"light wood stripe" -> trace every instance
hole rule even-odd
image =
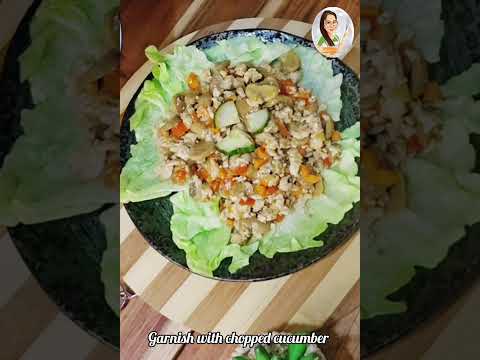
[[[360,236],[359,233],[351,240],[351,243],[345,251],[336,262],[322,281],[317,286],[302,306],[298,310],[295,315],[288,323],[294,326],[300,324],[304,327],[310,327],[312,330],[323,325],[350,290],[354,287],[360,275]]]
[[[121,276],[124,276],[145,252],[149,248],[149,244],[147,242],[139,232],[140,231],[136,230],[132,232],[122,244],[120,250],[120,256],[121,260],[120,269]]]
[[[0,293],[0,308],[6,304],[30,277],[30,272],[24,262],[17,250],[10,237],[6,232],[2,238],[0,235],[0,272],[3,274],[8,274],[8,276],[4,276],[2,280],[2,290]]]
[[[148,247],[146,251],[142,255],[125,275],[124,280],[135,293],[142,294],[149,285],[168,263],[168,260],[161,255],[154,249],[152,247]]]
[[[257,16],[265,18],[271,18],[275,17],[276,14],[281,12],[288,4],[288,0],[269,0],[263,7]]]
[[[122,244],[132,232],[136,229],[135,226],[127,212],[125,208],[122,206],[120,210],[120,243]]]
[[[239,19],[234,21],[228,26],[227,30],[234,30],[247,29],[256,28],[258,24],[260,24],[263,20],[263,18],[246,18],[242,19]]]
[[[215,326],[221,319],[225,313],[237,300],[248,287],[248,283],[219,282],[215,287],[199,305],[193,314],[189,318],[186,323],[190,327],[200,332],[207,332],[214,328]]]
[[[215,280],[192,274],[190,275],[170,298],[162,308],[161,313],[170,318],[174,318],[177,322],[184,323],[186,322],[196,309],[199,303],[205,299],[211,290],[215,287],[218,282]]]
[[[270,302],[285,283],[289,280],[290,276],[286,276],[281,278],[268,281],[250,284],[244,293],[239,298],[223,317],[220,322],[216,325],[215,330],[224,333],[229,333],[233,331],[236,331],[240,333],[245,333]]]
[[[478,314],[478,306],[480,299],[480,283],[477,283],[462,309],[458,311],[456,315],[438,337],[433,345],[425,354],[422,358],[426,360],[441,359],[471,359],[478,358],[479,351],[478,348],[478,334],[480,334],[480,323],[476,315]]]
[[[74,360],[83,360],[97,345],[98,341],[75,324],[60,312],[57,316],[41,334],[22,356],[22,360],[30,360],[54,358]],[[61,344],[58,343],[61,338]]]
[[[160,48],[164,48],[167,45],[171,43],[176,39],[178,39],[181,35],[186,29],[189,24],[194,18],[199,10],[204,6],[207,0],[194,0],[179,20],[171,31],[167,36],[162,42]]]
[[[1,357],[5,359],[18,359],[24,352],[35,340],[39,335],[51,322],[57,316],[58,312],[56,305],[51,301],[40,287],[34,278],[30,277],[15,294],[6,305],[0,308],[0,333],[2,337]]]
[[[297,21],[293,20],[291,20],[287,22],[287,23],[282,29],[282,31],[302,37],[308,33],[311,26],[308,25],[302,22]]]
[[[189,276],[191,273],[172,263],[168,263],[149,285],[143,293],[141,297],[155,309],[159,311],[173,294]]]
[[[279,329],[296,314],[298,310],[304,303],[315,288],[319,282],[323,280],[335,263],[351,244],[351,240],[321,261],[293,275],[288,281],[280,290],[262,313],[249,328],[248,333],[259,333],[271,329]],[[282,309],[282,317],[278,316],[279,309]]]

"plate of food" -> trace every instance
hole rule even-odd
[[[359,100],[358,77],[340,60],[329,60],[316,52],[310,41],[280,31],[264,29],[250,29],[217,33],[176,48],[172,54],[164,54],[151,45],[144,51],[153,68],[130,103],[124,115],[121,131],[121,152],[122,170],[120,178],[121,200],[135,225],[153,247],[173,262],[197,274],[228,280],[264,280],[295,272],[317,261],[348,239],[358,228],[359,180],[357,162],[359,154]]]

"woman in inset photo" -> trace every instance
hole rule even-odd
[[[324,55],[328,57],[334,57],[343,58],[351,49],[353,41],[353,34],[354,30],[353,23],[349,15],[342,9],[335,7],[329,7],[320,12],[314,22],[312,29],[312,35],[316,48]]]
[[[334,12],[329,10],[325,10],[322,15],[320,21],[320,28],[321,36],[317,44],[320,47],[324,47],[331,46],[337,47],[340,41],[339,37],[336,33],[337,27],[338,25],[337,16]]]

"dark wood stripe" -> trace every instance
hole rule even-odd
[[[0,239],[4,237],[4,235],[8,234],[7,233],[7,229],[4,227],[0,226]]]
[[[264,28],[280,30],[287,24],[289,20],[285,19],[277,18],[266,18],[256,27],[260,28]]]
[[[183,33],[185,35],[190,33],[196,30],[201,29],[212,24],[216,24],[227,21],[233,21],[237,19],[244,18],[255,17],[259,13],[266,2],[266,0],[232,0],[225,4],[225,2],[217,0],[208,0],[190,24],[186,28]]]
[[[34,278],[30,277],[7,303],[7,304],[0,308],[0,334],[2,334],[1,359],[19,359],[22,355],[40,335],[56,317],[58,313],[57,307],[40,287]]]
[[[128,272],[138,259],[142,256],[144,252],[148,249],[149,245],[143,237],[138,230],[134,230],[123,242],[121,245],[120,254],[121,263],[120,268],[120,275],[123,276]]]
[[[191,273],[171,263],[168,263],[165,267],[148,286],[142,294],[142,298],[155,309],[159,311],[190,275]]]
[[[247,288],[249,283],[219,282],[211,291],[207,296],[198,306],[186,322],[187,325],[193,329],[200,332],[207,332],[212,330],[218,322],[222,319],[225,314]]]
[[[110,346],[100,343],[99,342],[92,351],[87,355],[86,360],[118,360],[119,358],[119,351],[115,349]]]
[[[280,329],[286,325],[290,319],[294,316],[309,297],[318,285],[325,277],[340,257],[353,242],[350,241],[316,264],[308,267],[294,275],[287,281],[261,314],[254,322],[249,329],[247,333],[258,333],[263,332],[269,329]],[[282,317],[278,316],[279,309],[282,309]]]
[[[219,24],[213,25],[205,28],[198,31],[195,35],[190,41],[191,42],[206,36],[219,32],[226,30],[233,22],[234,21],[226,21],[228,22],[223,22]]]

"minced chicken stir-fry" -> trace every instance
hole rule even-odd
[[[326,106],[320,103],[310,91],[297,85],[301,75],[299,58],[292,50],[270,65],[253,66],[245,63],[233,65],[228,62],[221,63],[201,74],[189,74],[187,80],[189,91],[176,96],[174,102],[176,116],[166,123],[158,132],[159,144],[166,158],[161,177],[170,178],[177,184],[189,184],[190,194],[197,199],[206,201],[214,197],[220,197],[221,216],[232,229],[232,243],[243,244],[259,239],[271,229],[272,224],[281,222],[298,200],[322,193],[324,189],[320,169],[331,167],[340,156],[341,148],[338,143],[341,139],[341,133],[334,128],[334,122],[326,111]]]
[[[439,111],[442,100],[442,94],[439,84],[430,80],[426,61],[412,41],[406,41],[397,36],[397,31],[394,26],[392,16],[375,8],[376,11],[370,11],[372,16],[362,20],[365,39],[363,47],[362,68],[364,84],[361,89],[362,135],[362,171],[365,181],[362,185],[362,207],[381,217],[385,211],[406,208],[406,193],[404,177],[407,161],[428,151],[440,141],[442,131]]]

